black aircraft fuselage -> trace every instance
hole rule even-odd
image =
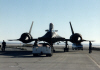
[[[48,42],[50,44],[52,44],[59,41],[64,41],[66,39],[60,36],[56,33],[57,31],[58,30],[53,30],[53,25],[54,24],[50,23],[49,28],[49,30],[45,30],[48,32],[43,36],[38,38],[38,40]]]

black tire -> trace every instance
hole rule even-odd
[[[35,55],[35,57],[39,55],[37,54],[33,54],[34,57]]]
[[[75,50],[77,50],[76,47]]]
[[[67,52],[69,52],[69,48],[67,48]]]
[[[51,54],[46,54],[47,57],[51,57],[53,55]]]
[[[52,51],[55,53],[55,50]]]
[[[50,55],[46,54],[47,57]]]

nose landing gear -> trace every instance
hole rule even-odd
[[[69,47],[67,43],[67,40],[65,44],[64,52],[68,52],[69,51]]]

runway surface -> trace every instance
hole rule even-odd
[[[88,49],[89,48],[84,48],[83,52],[82,50],[71,50],[71,47],[69,51],[70,52],[65,52],[63,51],[63,47],[59,48],[61,47],[59,45],[57,49],[57,45],[55,50],[56,50],[55,54],[54,52],[52,57],[46,57],[45,55],[36,57],[33,57],[32,53],[32,49],[30,46],[29,48],[25,47],[27,49],[21,50],[23,49],[13,47],[11,48],[6,48],[6,51],[5,52],[1,52],[1,49],[0,52],[0,70],[100,70],[100,51],[93,50],[91,54],[87,53],[89,52]]]

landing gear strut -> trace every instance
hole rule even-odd
[[[53,45],[52,41],[51,44],[50,44],[52,48],[52,51],[55,52],[55,50],[53,46]]]
[[[68,52],[69,50],[69,46],[68,48],[67,40],[65,44],[64,52]]]

